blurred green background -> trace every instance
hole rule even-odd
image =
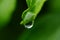
[[[26,8],[27,10],[27,7],[26,0],[0,0],[0,40],[60,40],[60,0],[47,0],[42,8],[42,9],[35,20],[35,22],[33,28],[29,29],[24,28],[24,26],[22,25],[20,25],[20,21],[22,20],[21,17],[22,13]]]

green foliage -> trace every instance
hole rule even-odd
[[[41,9],[46,0],[26,0],[28,7],[22,14],[22,17],[23,21],[22,19],[21,24],[25,24],[30,22],[31,21],[35,20],[35,19],[37,15]]]
[[[39,7],[38,7],[39,5],[37,4],[34,6],[34,4],[37,0],[33,0],[33,2],[29,0],[26,0],[28,8],[23,12],[23,14],[22,14],[22,18],[23,19],[22,22],[23,24],[28,23],[29,21],[35,20],[34,26],[31,29],[27,29],[22,26],[19,23],[19,22],[15,22],[16,19],[13,20],[14,21],[14,25],[12,21],[12,24],[9,25],[8,27],[3,29],[2,31],[0,31],[0,40],[60,40],[60,10],[59,9],[60,9],[60,0],[47,0],[48,2],[46,2],[47,3],[47,5],[45,4],[45,6],[44,7],[46,8],[42,10],[42,12],[40,14],[42,14],[42,15],[38,15],[38,16],[37,15],[38,13],[37,12],[40,12],[41,9],[39,9]],[[10,19],[9,17],[11,17],[12,12],[14,9],[15,6],[14,5],[15,5],[15,0],[4,0],[4,2],[2,0],[0,0],[0,29],[2,24],[3,25],[6,24]],[[24,5],[26,4],[20,2],[21,3],[21,7],[19,6],[19,8],[23,7],[22,4]],[[8,3],[10,5],[7,6],[6,4]],[[48,7],[45,7],[45,6],[48,6]],[[18,10],[16,14],[18,13]],[[39,0],[39,2],[41,1]],[[35,16],[37,16],[37,18]],[[35,18],[37,19],[35,20]],[[28,19],[27,21],[26,19]],[[3,5],[2,5],[3,2]],[[23,10],[23,9],[20,9]],[[39,11],[36,10],[39,10]],[[31,5],[33,5],[31,6]],[[20,10],[18,9],[20,11]],[[32,10],[34,10],[32,11]],[[20,14],[20,12],[19,13]],[[15,16],[17,16],[15,15]],[[19,18],[21,18],[19,17]],[[27,17],[25,18],[25,17]],[[18,26],[18,25],[20,25]],[[22,1],[23,2],[23,1]],[[40,5],[41,6],[41,5]],[[41,8],[42,8],[42,7]],[[21,11],[22,12],[22,11]],[[18,15],[19,16],[19,15]],[[16,24],[15,23],[16,23]],[[10,26],[10,27],[9,27]],[[21,27],[22,27],[22,28]]]
[[[2,25],[3,26],[6,25],[9,21],[11,17],[11,15],[14,9],[16,4],[16,0],[0,0],[0,29]]]
[[[29,29],[25,29],[23,33],[19,38],[18,40],[60,40],[60,9],[59,11],[60,7],[60,3],[59,2],[60,0],[49,0],[51,1],[47,0],[50,2],[48,3],[47,1],[48,7],[45,8],[47,8],[47,12],[43,12],[45,11],[45,10],[41,13],[43,14],[44,13],[44,15],[42,16],[38,15],[38,16],[35,21],[35,23],[33,27],[34,28]],[[37,3],[37,5],[38,5],[38,4]]]

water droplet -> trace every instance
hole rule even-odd
[[[33,27],[34,21],[33,21],[31,22],[30,22],[24,25],[26,29],[27,28],[29,29]]]

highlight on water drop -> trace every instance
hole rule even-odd
[[[34,23],[34,21],[32,21],[24,25],[26,29],[27,28],[29,29],[33,27]]]

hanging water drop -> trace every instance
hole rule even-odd
[[[31,22],[30,22],[24,25],[26,29],[27,28],[29,29],[33,27],[34,21],[33,21]]]

